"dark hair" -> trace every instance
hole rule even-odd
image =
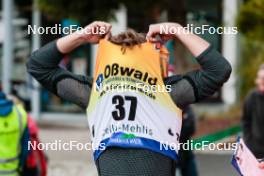
[[[137,33],[136,31],[132,29],[128,29],[128,30],[117,35],[113,36],[110,37],[109,40],[110,41],[115,44],[123,46],[121,47],[121,51],[123,52],[123,55],[126,51],[126,48],[132,48],[136,45],[140,45],[142,43],[146,42],[146,40],[145,35],[141,33]]]

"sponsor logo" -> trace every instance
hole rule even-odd
[[[103,88],[103,82],[104,78],[103,74],[99,74],[96,80],[96,90],[99,91]]]
[[[111,65],[106,65],[104,72],[104,78],[106,79],[110,77],[111,76],[119,76],[117,75],[131,77],[138,80],[142,81],[149,84],[150,85],[156,85],[157,81],[157,78],[155,77],[151,77],[148,72],[143,72],[134,68],[131,68],[118,65],[120,64],[115,63]]]

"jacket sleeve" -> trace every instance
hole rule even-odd
[[[187,73],[183,78],[187,79],[190,83],[194,87],[195,101],[198,102],[212,95],[221,88],[224,83],[228,80],[232,71],[232,69],[230,63],[217,51],[211,46],[206,50],[201,54],[201,55],[196,58],[201,67],[201,69]]]
[[[90,77],[80,75],[76,75],[58,66],[63,57],[63,55],[58,49],[56,45],[56,41],[53,41],[34,52],[32,54],[27,63],[27,70],[40,84],[51,92],[66,100],[70,101],[78,105],[83,108],[86,108],[88,103],[89,98],[92,84],[92,78]]]
[[[177,75],[165,79],[165,84],[170,84],[172,88],[171,96],[174,101],[179,107],[183,108],[192,103],[199,102],[212,95],[221,88],[223,84],[227,81],[230,76],[232,70],[231,66],[227,60],[218,52],[211,46],[205,50],[201,55],[196,58],[197,62],[201,65],[201,69],[189,72],[181,76],[181,78]]]

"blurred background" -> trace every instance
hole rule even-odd
[[[75,140],[84,143],[89,141],[89,131],[87,125],[85,113],[75,105],[56,97],[43,88],[27,74],[25,64],[31,52],[62,35],[56,34],[28,34],[28,25],[34,26],[51,27],[56,25],[67,26],[74,24],[83,27],[95,20],[104,20],[113,24],[113,33],[118,33],[128,28],[132,28],[140,32],[147,32],[149,24],[168,21],[177,22],[183,25],[191,24],[195,26],[208,25],[215,27],[223,26],[230,27],[238,27],[239,34],[233,35],[225,35],[204,33],[202,37],[208,41],[228,59],[233,68],[233,72],[229,80],[220,91],[205,101],[193,107],[196,117],[196,132],[192,138],[196,141],[208,140],[212,142],[234,142],[240,131],[241,106],[248,91],[254,87],[254,81],[259,64],[264,63],[264,50],[263,46],[264,36],[264,0],[162,0],[144,0],[140,1],[126,0],[76,0],[72,1],[54,0],[2,0],[1,4],[0,33],[0,40],[1,70],[0,74],[2,90],[6,93],[14,94],[24,101],[27,109],[38,123],[40,130],[40,140],[44,142],[52,142],[59,139],[63,141]],[[92,159],[92,152],[82,151],[46,151],[49,161],[49,168],[48,175],[97,175]],[[228,175],[237,175],[230,164],[232,151],[208,151],[196,151],[198,169],[199,175],[206,176],[217,175],[221,176]],[[61,61],[61,66],[77,74],[91,75],[95,61],[96,47],[87,44],[68,55]],[[179,42],[175,41],[167,44],[170,51],[170,63],[172,70],[175,74],[180,74],[199,67],[194,58],[184,48]]]

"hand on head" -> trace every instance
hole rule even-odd
[[[110,23],[100,21],[96,21],[86,26],[83,30],[79,31],[79,33],[84,40],[89,43],[98,43],[100,39],[104,38],[105,37],[109,38],[111,34],[111,30],[112,26]]]
[[[178,33],[181,29],[182,31],[182,26],[177,23],[156,23],[158,24],[153,24],[149,26],[149,30],[147,34],[146,39],[151,42],[159,42],[156,37],[158,35],[162,41],[163,42],[165,42],[176,37],[177,31]]]
[[[182,30],[182,26],[177,23],[158,23],[156,24],[151,24],[147,33],[146,38],[148,41],[153,42],[158,42],[160,41],[165,42],[176,37],[177,33],[181,30]],[[100,21],[96,21],[86,26],[83,30],[79,31],[81,38],[83,38],[85,42],[92,43],[98,43],[100,39],[106,37],[106,38],[110,38],[112,25],[109,23]]]
[[[70,52],[83,44],[88,43],[96,44],[103,38],[110,39],[111,37],[111,31],[112,25],[109,23],[101,21],[95,21],[88,25],[84,28],[73,33],[73,34],[65,36],[57,40],[57,45],[58,49],[60,52],[65,54]],[[170,39],[176,38],[178,30],[182,30],[183,28],[179,24],[175,23],[160,23],[158,24],[153,24],[149,26],[149,30],[147,34],[146,39],[151,42],[161,42],[163,43]],[[165,30],[167,31],[162,30],[160,30],[164,28],[169,28],[167,29],[173,28],[177,30],[175,34],[170,30]],[[136,43],[143,43],[141,42],[146,40],[143,37],[143,41],[139,36],[140,40],[136,40]],[[137,37],[141,34],[137,34],[136,37]],[[192,37],[191,39],[188,40],[192,40]],[[193,45],[197,46],[196,44]],[[191,47],[194,48],[196,47]]]

